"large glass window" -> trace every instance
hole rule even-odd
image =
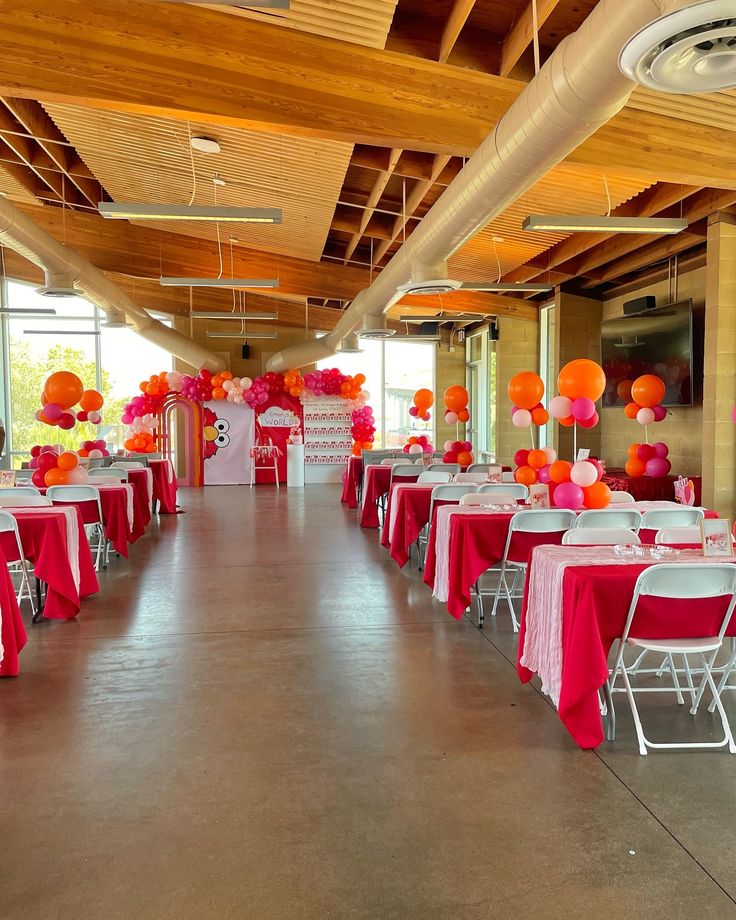
[[[556,388],[556,381],[557,371],[555,363],[555,314],[554,303],[542,307],[540,311],[540,375],[544,383],[545,389],[544,405],[548,407],[550,398],[554,395]],[[549,435],[550,425],[544,425],[539,430],[539,447],[550,445]]]
[[[30,285],[9,281],[3,286],[0,303],[6,311],[0,317],[0,336],[3,357],[2,394],[0,414],[4,416],[7,435],[6,454],[14,467],[26,460],[32,444],[52,442],[75,450],[84,439],[103,437],[116,447],[121,446],[122,430],[119,421],[123,404],[138,391],[140,381],[154,373],[172,369],[172,358],[170,354],[146,341],[129,329],[109,329],[100,324],[105,315],[81,297],[54,299],[40,297]],[[33,414],[39,409],[44,382],[50,374],[61,370],[70,371],[78,375],[86,387],[100,390],[104,394],[103,423],[99,426],[79,423],[67,432],[36,421]],[[53,314],[41,315],[38,310],[54,310]]]
[[[401,447],[411,434],[427,433],[434,438],[434,418],[436,407],[432,408],[432,420],[428,423],[417,421],[407,413],[414,394],[420,387],[434,390],[435,368],[435,343],[384,341],[362,339],[360,346],[362,350],[360,354],[338,354],[317,363],[319,369],[336,367],[346,374],[363,373],[366,377],[365,389],[371,394],[369,401],[376,419],[375,448]]]
[[[496,417],[496,359],[495,342],[490,341],[488,330],[484,329],[468,336],[466,340],[466,385],[470,399],[469,407],[471,418],[467,429],[467,436],[473,443],[478,454],[490,459],[495,459]]]

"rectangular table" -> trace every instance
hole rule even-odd
[[[0,677],[16,677],[19,672],[19,654],[25,645],[27,638],[25,627],[19,609],[15,592],[7,565],[7,560],[0,548]]]
[[[365,467],[362,500],[360,526],[366,528],[379,528],[378,503],[379,499],[389,491],[392,467],[388,465],[369,464]]]
[[[177,507],[177,482],[172,462],[168,459],[153,460],[149,459],[148,464],[153,476],[153,501],[158,505],[158,514],[174,514],[181,513]]]
[[[518,651],[517,668],[521,681],[528,682],[536,672],[542,679],[543,687],[557,707],[560,719],[581,748],[595,748],[604,738],[599,705],[598,692],[608,678],[608,654],[613,643],[622,634],[638,575],[649,565],[659,563],[732,561],[736,560],[707,558],[696,550],[683,550],[677,556],[643,562],[617,556],[612,547],[571,547],[542,546],[533,550],[522,612]],[[667,617],[657,615],[657,598],[642,598],[636,621],[638,635],[650,638],[687,638],[716,634],[726,608],[722,598],[700,601],[667,599]],[[736,635],[735,617],[726,634]]]
[[[348,508],[353,509],[357,508],[358,500],[358,485],[363,473],[363,464],[362,457],[356,456],[351,456],[348,460],[346,466],[346,470],[343,477],[343,490],[341,496],[341,502],[347,504]]]
[[[410,548],[416,541],[429,518],[432,492],[437,483],[397,482],[391,488],[387,499],[385,516],[383,524],[381,545],[388,549],[391,556],[401,568],[409,559]]]

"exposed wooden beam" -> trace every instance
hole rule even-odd
[[[534,23],[533,4],[534,0],[530,0],[510,30],[503,43],[501,54],[500,72],[501,76],[507,77],[533,40],[534,36]],[[537,0],[537,24],[538,30],[543,25],[558,5],[559,0]]]
[[[3,10],[3,40],[0,44],[0,94],[207,122],[457,156],[469,156],[525,87],[520,81],[324,38],[232,16],[191,4],[169,4],[165,16],[150,16],[151,6],[132,0],[65,0],[18,0]],[[573,162],[610,166],[685,184],[736,187],[736,133],[671,117],[669,113],[624,110],[567,158]]]
[[[440,45],[439,61],[443,64],[447,61],[466,22],[477,0],[455,0],[443,30]]]
[[[366,210],[362,213],[358,229],[352,236],[346,247],[344,262],[350,259],[367,229],[370,221],[392,175],[403,151],[399,149],[392,149],[386,170],[377,176],[368,198]],[[390,231],[385,238],[390,239]]]

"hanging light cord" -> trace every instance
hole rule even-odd
[[[540,53],[538,29],[538,25],[537,4],[536,0],[532,0],[531,4],[532,8],[533,45],[534,56],[535,74],[538,74],[540,69]]]
[[[604,172],[603,176],[603,180],[607,199],[607,217],[610,217],[612,208],[612,204],[611,197],[606,175]]]
[[[187,121],[188,141],[192,178],[192,189],[190,198],[188,204],[189,207],[193,204],[197,188],[195,163],[194,158],[194,149],[191,143],[192,136],[191,133],[191,123]]]
[[[501,278],[501,268],[500,259],[497,247],[496,241],[497,240],[493,239],[493,249],[497,265],[497,274],[496,283],[500,282]]]

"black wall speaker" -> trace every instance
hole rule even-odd
[[[623,308],[624,315],[629,315],[641,313],[656,308],[656,298],[652,295],[647,295],[624,303]]]
[[[489,327],[489,339],[492,341],[498,341],[500,336],[499,335],[499,328],[497,322],[492,322]]]
[[[249,359],[250,353],[250,349],[248,343],[243,343],[242,347],[241,356],[243,360]]]
[[[423,322],[419,324],[419,335],[437,335],[439,331],[439,323],[435,322]]]

